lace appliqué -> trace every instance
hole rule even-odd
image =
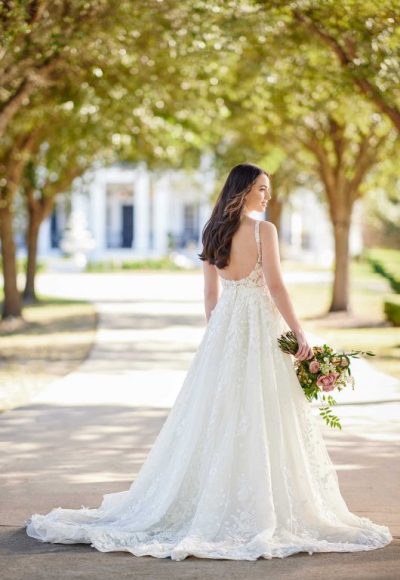
[[[147,555],[181,561],[191,554],[196,557],[253,560],[260,558],[285,557],[297,552],[345,552],[369,550],[385,546],[393,539],[387,526],[379,525],[350,512],[340,492],[337,475],[328,454],[317,422],[299,384],[290,355],[282,353],[276,339],[285,329],[285,323],[274,303],[264,282],[258,221],[255,230],[258,253],[257,264],[248,276],[239,280],[221,279],[224,290],[214,309],[176,400],[135,480],[127,491],[106,494],[99,508],[64,509],[56,508],[46,515],[34,514],[27,522],[27,534],[44,542],[63,543],[87,543],[101,551],[127,551],[136,556]]]

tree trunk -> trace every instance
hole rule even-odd
[[[335,255],[334,280],[330,307],[328,312],[349,312],[349,241],[350,227],[354,202],[361,197],[360,187],[367,173],[374,164],[378,158],[377,153],[381,140],[376,138],[373,128],[366,134],[360,134],[360,142],[351,159],[349,152],[351,148],[345,134],[345,126],[332,118],[328,118],[328,125],[329,131],[328,136],[334,154],[333,160],[329,154],[328,143],[324,143],[322,139],[316,139],[315,134],[309,133],[308,139],[300,141],[314,156],[319,177],[324,185],[334,237]]]
[[[37,262],[37,253],[38,237],[41,223],[43,218],[40,212],[36,209],[34,210],[29,210],[29,220],[26,240],[27,250],[27,261],[25,287],[23,293],[23,298],[25,302],[38,302],[35,291],[35,278]]]
[[[22,176],[30,155],[39,142],[40,130],[38,129],[15,139],[10,149],[5,152],[4,157],[0,158],[1,167],[6,177],[6,185],[0,188],[0,236],[4,290],[4,298],[1,318],[22,317],[22,303],[21,296],[18,290],[17,279],[16,251],[13,230],[13,200],[21,182]]]
[[[50,215],[54,205],[54,197],[43,197],[39,199],[35,199],[32,194],[33,190],[27,193],[28,201],[28,211],[29,219],[26,239],[27,253],[26,278],[23,296],[25,302],[38,302],[35,290],[35,281],[37,265],[37,256],[38,238],[41,225],[46,218]]]
[[[3,274],[4,286],[4,298],[2,310],[2,319],[14,317],[22,317],[22,312],[21,297],[17,285],[17,276],[16,253],[15,244],[13,234],[13,216],[10,204],[3,200],[3,204],[0,207],[0,232],[1,250]]]
[[[335,250],[335,256],[334,279],[331,303],[329,308],[329,312],[350,312],[349,297],[349,244],[350,222],[350,214],[347,219],[335,222],[333,226]]]
[[[281,201],[275,197],[272,197],[268,204],[267,215],[267,219],[275,225],[277,229],[279,235],[280,234],[281,218],[282,213],[283,205],[282,201]]]

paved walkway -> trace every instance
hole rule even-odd
[[[311,579],[315,578],[397,580],[400,554],[399,442],[400,388],[389,376],[374,372],[367,362],[357,361],[357,389],[341,399],[342,432],[324,427],[325,440],[338,472],[342,493],[352,511],[389,526],[396,539],[387,548],[351,554],[298,554],[282,560],[259,560],[255,562],[217,561],[189,558],[181,562],[146,557],[136,558],[123,552],[103,554],[86,545],[42,544],[26,536],[22,524],[32,512],[45,513],[53,507],[96,507],[105,493],[127,489],[143,462],[172,405],[204,330],[201,277],[196,274],[84,275],[42,275],[39,279],[40,291],[52,295],[88,298],[94,300],[101,317],[96,343],[89,357],[77,371],[52,384],[28,405],[1,415],[0,579],[28,578],[35,580],[81,578],[87,580],[137,578],[236,578]]]

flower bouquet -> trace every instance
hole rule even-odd
[[[335,389],[339,391],[349,384],[354,390],[354,380],[350,368],[350,358],[359,358],[359,355],[376,356],[371,351],[334,352],[332,348],[325,344],[321,346],[312,347],[313,355],[311,359],[295,361],[295,371],[305,395],[309,401],[316,399],[321,401],[320,414],[329,426],[335,428],[342,428],[338,417],[332,414],[331,408],[337,403],[330,393]],[[294,331],[288,331],[277,339],[281,350],[286,353],[294,355],[298,349],[298,344]]]

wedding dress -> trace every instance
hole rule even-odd
[[[87,543],[101,552],[126,551],[135,555],[182,560],[191,555],[199,558],[253,560],[259,558],[286,557],[297,552],[351,552],[381,548],[393,540],[388,527],[351,513],[341,495],[337,474],[328,454],[320,431],[319,418],[314,415],[295,374],[292,355],[282,353],[276,339],[288,328],[272,299],[263,276],[258,220],[254,230],[258,253],[257,263],[248,276],[236,281],[220,276],[223,289],[177,397],[136,479],[126,491],[106,494],[98,508],[65,509],[58,506],[45,515],[34,514],[25,522],[27,535],[42,541],[67,544]]]

